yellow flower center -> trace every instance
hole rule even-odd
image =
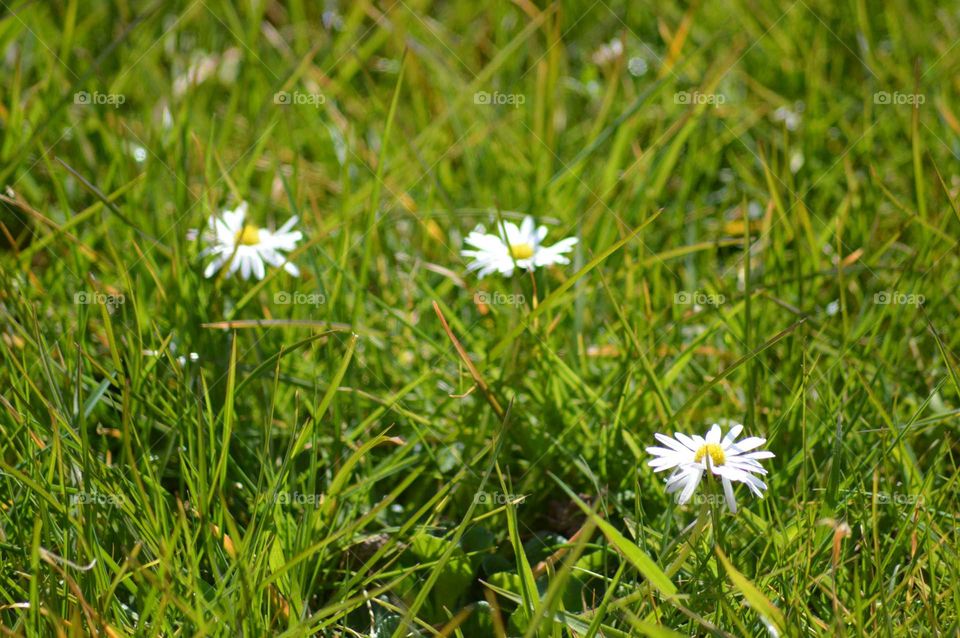
[[[713,443],[709,443],[702,446],[695,454],[694,461],[699,463],[705,455],[709,454],[713,466],[719,466],[725,464],[725,455],[721,445]]]
[[[510,245],[510,251],[511,255],[515,260],[528,259],[534,255],[534,249],[532,245],[528,243],[519,243]]]
[[[243,245],[256,245],[260,243],[259,235],[260,231],[257,226],[248,224],[243,227],[242,230],[237,233],[236,238],[236,242]]]

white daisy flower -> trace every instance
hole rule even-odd
[[[771,451],[748,452],[766,443],[766,439],[758,437],[748,437],[738,442],[734,441],[744,427],[738,423],[722,438],[720,425],[713,424],[705,437],[675,433],[674,438],[658,433],[654,436],[667,447],[648,447],[647,452],[657,457],[647,463],[657,472],[669,469],[673,470],[666,482],[666,493],[680,492],[676,502],[683,504],[688,503],[706,470],[721,478],[727,508],[735,514],[737,510],[732,481],[745,483],[755,495],[762,498],[762,493],[768,486],[754,474],[767,474],[758,460],[775,457]]]
[[[556,264],[567,264],[570,260],[563,254],[571,251],[579,239],[575,237],[568,237],[549,247],[541,245],[548,231],[545,226],[536,227],[532,216],[526,216],[519,228],[513,222],[504,222],[499,234],[487,234],[481,224],[465,238],[464,243],[472,246],[475,250],[461,250],[462,257],[475,259],[467,268],[468,272],[477,271],[480,278],[497,271],[508,277],[513,274],[515,266],[530,271],[536,268]]]
[[[215,255],[214,260],[204,269],[204,276],[210,278],[222,267],[230,266],[226,276],[230,276],[239,271],[240,276],[246,281],[252,273],[258,280],[265,276],[264,262],[275,267],[281,267],[294,277],[299,276],[299,270],[293,263],[289,262],[283,252],[293,251],[302,237],[301,231],[291,231],[299,219],[295,215],[275,232],[244,223],[248,205],[243,201],[235,210],[225,210],[219,218],[212,214],[201,236],[206,245],[200,256]],[[188,239],[196,239],[199,231],[191,230],[188,234]]]
[[[186,366],[187,362],[195,362],[199,360],[199,354],[195,352],[189,352],[188,355],[184,355],[176,356],[177,363],[182,367]],[[156,357],[160,357],[164,356],[164,352],[160,350],[150,349],[143,349],[142,354],[146,356]],[[173,354],[175,354],[177,350],[175,343],[171,342],[168,346],[168,350]]]

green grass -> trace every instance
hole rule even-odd
[[[960,419],[960,170],[960,12],[948,2],[785,0],[698,2],[543,1],[171,2],[2,0],[0,8],[0,555],[0,624],[8,635],[550,636],[718,635],[855,636],[960,635],[959,427]],[[738,515],[675,502],[646,463],[654,432],[701,432],[716,422],[740,421],[773,452],[765,499],[737,487]],[[244,198],[261,226],[300,216],[299,279],[273,268],[261,283],[202,275],[206,262],[186,233]],[[550,226],[549,244],[571,234],[580,237],[571,265],[477,280],[460,256],[462,238],[477,225],[526,214]],[[176,82],[204,55],[216,56],[203,83]]]

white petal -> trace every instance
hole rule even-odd
[[[713,473],[733,481],[744,482],[748,474],[744,470],[727,465],[720,466],[713,467]]]
[[[532,259],[537,267],[545,267],[557,264],[568,264],[570,259],[561,254],[553,252],[551,248],[542,248],[536,252]]]
[[[286,260],[286,257],[281,253],[271,248],[259,247],[256,254],[270,265],[276,267],[281,267]]]
[[[659,472],[679,466],[684,465],[685,461],[682,459],[674,457],[661,457],[648,461],[648,466],[652,468],[655,472]]]
[[[655,433],[654,435],[656,439],[668,447],[677,451],[687,453],[691,451],[690,449],[678,441],[666,435],[659,433]]]
[[[227,274],[227,277],[231,276],[237,272],[241,264],[242,258],[239,251],[235,251],[231,258],[230,268]]]
[[[769,451],[757,451],[742,455],[738,455],[738,458],[752,459],[757,459],[774,458],[775,454]]]
[[[680,451],[673,448],[667,448],[654,446],[646,447],[646,451],[650,454],[661,456],[675,456],[689,460],[690,458],[689,451],[685,450]]]
[[[688,502],[692,496],[702,476],[702,469],[698,468],[693,472],[691,474],[686,485],[680,495],[677,502],[680,504],[684,504]]]
[[[480,270],[489,267],[489,261],[478,259],[467,264],[467,272],[471,272],[476,270]],[[482,271],[479,275],[480,278],[482,278],[484,273]]]
[[[299,231],[280,233],[272,233],[262,230],[260,232],[260,243],[273,249],[289,251],[295,250],[297,244],[302,238],[302,233]]]
[[[672,493],[684,487],[688,478],[694,474],[691,466],[685,466],[676,469],[667,479],[665,483],[665,489],[668,494]]]
[[[722,481],[726,503],[728,508],[731,513],[737,513],[737,506],[733,491],[733,487],[730,481],[725,476]]]
[[[759,437],[749,437],[734,444],[731,448],[737,453],[741,453],[763,445],[766,441],[766,439]]]
[[[749,455],[740,455],[730,451],[725,452],[727,463],[738,463],[745,466],[756,467],[762,467],[758,460],[753,458]]]
[[[203,274],[205,278],[211,278],[220,268],[224,264],[225,258],[221,255],[215,258],[205,269]]]
[[[552,245],[550,249],[558,253],[563,253],[568,252],[574,248],[574,247],[580,240],[576,237],[568,237]]]
[[[504,222],[502,230],[503,234],[502,236],[509,245],[513,246],[524,242],[524,238],[516,224],[509,222]]]
[[[473,246],[476,250],[463,249],[460,254],[467,259],[472,258],[482,262],[489,262],[493,260],[510,260],[509,252],[506,246],[501,239],[495,236],[487,235],[472,235],[465,240],[465,244]]]
[[[713,424],[711,428],[708,432],[705,438],[708,443],[713,444],[719,444],[721,440],[721,430],[718,424]]]
[[[746,474],[742,482],[746,484],[756,496],[762,498],[762,491],[767,488],[766,483],[750,474]]]
[[[738,437],[744,426],[741,424],[735,424],[730,430],[723,438],[723,443],[722,447],[725,449],[730,446],[737,437]]]
[[[747,463],[736,461],[732,461],[728,459],[725,465],[729,467],[737,468],[746,472],[752,472],[767,475],[767,471],[758,464],[752,463]]]
[[[288,232],[297,224],[299,220],[298,216],[295,215],[288,220],[279,230],[278,228],[277,234],[283,234]]]
[[[490,274],[496,273],[496,267],[487,264],[481,266],[481,268],[478,272],[478,279],[481,279]]]
[[[213,233],[217,242],[224,245],[233,245],[237,234],[242,231],[242,220],[241,218],[238,226],[233,218],[228,219],[216,219],[214,222],[214,228]]]
[[[693,452],[698,451],[700,447],[702,447],[704,443],[702,438],[694,435],[694,437],[690,437],[682,433],[675,432],[674,437]],[[697,439],[701,439],[698,443]]]
[[[258,256],[252,256],[250,260],[252,264],[252,271],[254,276],[258,280],[262,280],[265,275],[265,270],[263,260]]]
[[[221,216],[222,217],[223,225],[234,234],[242,230],[247,211],[247,202],[241,202],[241,204],[233,211],[228,210],[223,212]]]
[[[520,229],[520,235],[528,241],[526,242],[532,244],[537,242],[530,240],[535,240],[534,231],[535,233],[535,223],[533,217],[528,215],[522,221]]]
[[[577,238],[569,238],[548,247],[544,246],[540,246],[535,256],[538,266],[546,266],[556,263],[565,264],[569,263],[569,259],[564,254],[570,252],[578,241]]]
[[[534,271],[537,265],[533,259],[524,259],[516,261],[516,267],[529,271]]]

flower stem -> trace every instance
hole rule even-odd
[[[721,551],[726,551],[722,530],[721,523],[722,514],[721,507],[724,497],[718,481],[712,476],[708,476],[705,482],[707,486],[708,495],[708,501],[711,512],[712,518],[713,537],[714,545],[720,547]]]
[[[726,548],[723,535],[721,504],[724,498],[718,481],[712,476],[708,476],[706,482],[709,495],[708,499],[712,520],[712,534],[713,544],[711,548],[716,565],[716,585],[719,598],[723,596],[723,578],[724,568],[720,561],[716,548],[726,553]]]

